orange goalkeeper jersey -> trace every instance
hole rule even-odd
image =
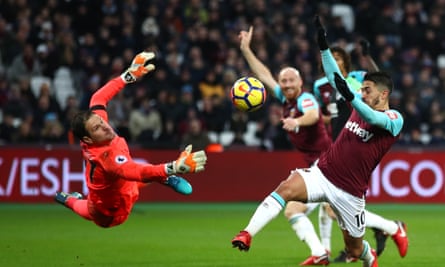
[[[143,164],[134,162],[130,154],[128,146],[125,139],[116,135],[116,136],[109,144],[97,146],[87,144],[81,141],[82,153],[86,163],[85,176],[89,192],[89,199],[93,201],[97,210],[107,216],[118,216],[130,213],[132,207],[138,196],[138,186],[139,182],[158,181],[163,182],[167,177],[165,168],[165,164],[154,165],[150,164]],[[90,108],[96,114],[100,116],[108,123],[108,116],[106,110],[106,106],[109,100],[121,90],[126,84],[118,77],[111,80],[94,94],[90,102]]]

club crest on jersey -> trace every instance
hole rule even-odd
[[[351,121],[347,121],[346,125],[345,123],[345,128],[347,129],[351,132],[355,134],[361,138],[363,142],[367,142],[372,138],[374,134],[369,131],[362,128],[360,126],[357,122]]]
[[[115,161],[116,163],[121,164],[122,164],[128,161],[127,157],[126,157],[123,155],[118,155],[117,157],[116,155]]]

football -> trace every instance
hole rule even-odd
[[[242,77],[235,82],[232,87],[230,92],[233,105],[238,109],[243,111],[250,112],[257,110],[262,107],[266,100],[266,90],[264,86],[261,81],[253,77]]]

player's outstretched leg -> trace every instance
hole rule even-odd
[[[56,192],[55,198],[54,198],[56,202],[57,202],[67,207],[67,202],[70,198],[83,199],[83,195],[81,193],[75,192],[70,193],[60,192]]]
[[[396,233],[391,236],[393,240],[396,244],[398,248],[399,253],[401,257],[405,257],[407,253],[408,249],[408,243],[409,245],[407,234],[407,228],[405,223],[401,221],[396,221],[397,226],[398,224],[398,229]]]
[[[232,240],[232,245],[234,248],[238,248],[241,251],[248,251],[250,247],[251,241],[251,235],[246,231],[240,231],[240,233],[235,236]]]
[[[234,237],[231,241],[232,246],[239,249],[241,251],[248,251],[250,247],[252,238],[256,234],[266,225],[272,220],[277,217],[284,207],[286,202],[278,193],[273,192],[263,200],[263,201],[257,208],[250,220],[247,226]]]
[[[386,241],[388,237],[388,234],[381,230],[376,228],[370,228],[373,230],[375,239],[376,239],[376,250],[377,256],[380,256],[383,252],[386,246]]]
[[[193,190],[191,185],[188,181],[181,177],[172,175],[172,176],[167,177],[165,184],[166,185],[170,187],[177,192],[181,194],[187,195],[191,194]]]

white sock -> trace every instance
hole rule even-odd
[[[326,253],[325,249],[321,243],[316,233],[312,223],[304,213],[299,213],[292,216],[289,221],[293,229],[296,233],[298,237],[308,245],[311,251],[311,255],[320,256]]]
[[[392,220],[388,220],[378,215],[367,210],[365,210],[366,226],[379,229],[391,235],[395,234],[396,233],[398,229],[398,225],[393,221]]]
[[[319,207],[319,218],[318,216],[319,222],[319,230],[322,244],[326,250],[331,251],[331,239],[332,225],[333,221],[326,210],[326,209],[322,203]]]
[[[284,202],[282,198],[277,194],[272,193],[272,194],[265,198],[261,204],[257,208],[255,212],[251,218],[247,226],[244,230],[250,233],[252,237],[256,234],[267,224],[278,215],[284,206]]]
[[[370,262],[371,264],[374,260],[374,257],[371,252],[371,247],[367,241],[365,240],[363,240],[363,250],[361,255],[360,258],[364,262],[363,266],[370,266]]]

